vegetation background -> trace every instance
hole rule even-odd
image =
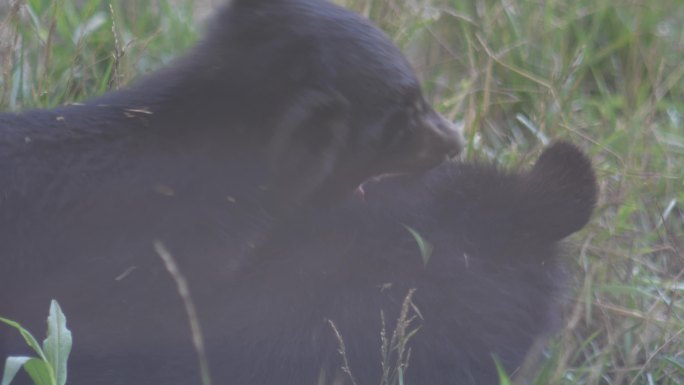
[[[577,272],[566,310],[567,324],[548,349],[534,384],[616,384],[676,385],[684,383],[684,63],[684,0],[349,0],[342,3],[371,18],[388,33],[407,54],[424,81],[426,93],[442,113],[464,126],[470,144],[466,156],[492,159],[507,167],[530,163],[544,146],[555,139],[566,139],[581,145],[593,159],[601,185],[601,198],[592,224],[575,237],[569,265]],[[198,5],[189,0],[4,0],[0,4],[0,111],[51,107],[124,86],[128,81],[165,64],[202,34],[196,13]],[[201,5],[201,15],[213,5],[205,0]]]

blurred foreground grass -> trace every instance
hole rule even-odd
[[[569,262],[577,270],[576,288],[567,304],[567,326],[548,350],[535,384],[643,384],[676,385],[684,383],[684,227],[684,2],[678,0],[640,1],[588,0],[565,1],[555,0],[462,0],[440,1],[396,0],[349,0],[345,4],[370,17],[394,38],[411,59],[425,83],[427,93],[441,112],[464,125],[470,144],[467,156],[491,158],[507,166],[530,162],[546,143],[561,138],[580,144],[591,156],[597,169],[602,192],[598,210],[590,226],[574,238],[578,256]],[[107,2],[100,0],[15,0],[0,4],[0,111],[53,106],[120,87],[139,75],[160,66],[189,45],[197,36],[191,1],[133,0]]]

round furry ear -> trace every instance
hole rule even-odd
[[[559,240],[581,229],[589,220],[597,200],[598,190],[594,172],[590,160],[575,146],[566,142],[557,142],[545,150],[525,178],[524,184],[526,192],[529,217],[525,221],[530,231],[544,238],[552,240]]]
[[[286,202],[297,205],[308,199],[318,199],[317,192],[326,180],[334,176],[335,169],[340,161],[341,154],[348,150],[346,141],[351,128],[347,122],[349,104],[343,96],[335,92],[310,89],[304,91],[281,116],[268,145],[270,175],[269,185],[280,195],[272,198],[279,202]],[[349,185],[347,192],[351,193],[354,186]]]

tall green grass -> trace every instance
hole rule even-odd
[[[464,125],[469,141],[468,157],[487,157],[506,165],[528,164],[547,142],[565,138],[581,145],[593,159],[601,185],[601,198],[592,224],[574,238],[575,251],[569,261],[577,277],[567,305],[567,325],[548,350],[535,384],[643,384],[674,385],[684,383],[684,132],[684,3],[680,0],[577,0],[573,1],[549,0],[349,0],[345,4],[370,17],[393,37],[412,60],[425,83],[426,92],[441,112]],[[136,0],[104,2],[100,0],[25,0],[12,5],[0,4],[0,110],[53,106],[120,87],[141,74],[159,66],[191,43],[196,36],[191,4],[186,1]]]
[[[6,4],[0,4],[0,81],[0,110],[16,110],[34,107],[49,107],[78,100],[122,86],[136,76],[161,66],[194,41],[196,36],[191,2],[180,2],[133,0],[107,2],[100,0],[13,0]]]

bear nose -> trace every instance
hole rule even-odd
[[[456,157],[461,153],[465,146],[465,141],[462,130],[459,126],[451,122],[437,112],[433,112],[427,125],[434,135],[436,135],[436,139],[441,142],[444,150],[445,157],[449,159]]]

